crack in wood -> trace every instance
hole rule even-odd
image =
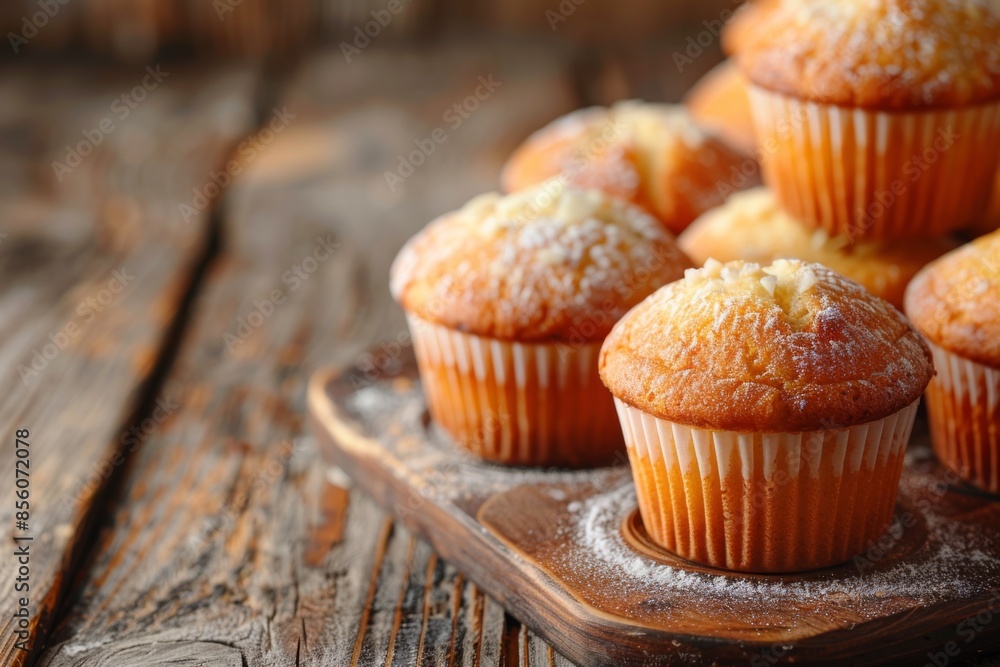
[[[348,510],[346,489],[338,520],[316,515],[324,477],[311,453],[295,468],[289,466],[238,507],[229,523],[192,548],[185,544],[184,522],[197,522],[235,501],[273,457],[268,454],[302,430],[296,399],[307,369],[352,357],[371,336],[399,327],[402,319],[385,294],[386,251],[403,240],[402,231],[483,188],[488,165],[497,164],[513,138],[549,119],[563,101],[561,84],[548,85],[559,71],[529,80],[524,97],[482,113],[509,116],[518,128],[500,138],[494,123],[471,120],[449,145],[475,175],[453,180],[447,189],[428,188],[435,171],[429,167],[413,184],[404,216],[379,208],[379,226],[354,224],[338,241],[346,246],[336,263],[322,269],[323,284],[308,284],[296,295],[299,305],[284,311],[231,351],[219,339],[222,325],[242,312],[229,304],[263,295],[287,262],[295,261],[311,226],[309,204],[299,207],[300,220],[284,218],[282,182],[240,187],[265,189],[265,194],[242,199],[244,206],[274,206],[270,231],[262,214],[252,219],[227,193],[220,204],[218,253],[208,269],[182,356],[173,365],[169,380],[190,398],[182,422],[142,451],[120,484],[130,495],[106,507],[114,523],[100,538],[82,573],[73,606],[59,624],[65,630],[43,664],[69,665],[61,647],[85,647],[92,637],[133,638],[226,639],[241,647],[240,664],[344,664],[372,654],[403,664],[417,650],[430,664],[495,665],[502,650],[503,611],[462,577],[385,518],[368,499],[355,495]],[[349,157],[372,138],[354,133],[358,116],[384,112],[384,102],[350,100],[337,105],[337,126],[329,152]],[[435,117],[442,98],[465,94],[465,81],[457,74],[441,85],[436,71],[425,109],[409,111],[401,139]],[[320,77],[322,99],[343,84],[354,85],[366,66],[360,62],[331,82]],[[498,66],[489,51],[480,49],[471,59],[457,58],[466,74]],[[534,78],[539,64],[519,47],[512,53]],[[376,253],[369,270],[356,256],[362,247]],[[544,103],[526,103],[540,89],[550,92]],[[346,174],[349,188],[376,188]],[[154,519],[163,525],[138,540]],[[436,173],[451,169],[442,154]],[[428,618],[428,595],[433,595],[434,617]],[[258,122],[270,111],[258,104]],[[320,119],[312,127],[326,128],[329,119]],[[135,562],[140,553],[149,553],[148,562]],[[316,197],[315,183],[306,194]]]

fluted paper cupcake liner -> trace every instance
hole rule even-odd
[[[986,210],[1000,154],[1000,104],[975,105],[966,108],[902,112],[872,111],[807,102],[752,86],[750,92],[765,181],[775,192],[782,207],[805,224],[856,240],[941,236],[976,223]]]
[[[933,447],[940,460],[968,482],[991,493],[1000,493],[1000,370],[974,362],[930,343],[937,374],[928,387],[926,396]]]
[[[408,320],[424,391],[432,417],[452,435],[458,444],[487,460],[520,465],[586,467],[611,464],[624,448],[612,398],[597,375],[600,342],[576,345],[556,343],[521,343],[471,335],[438,325],[411,315]]]
[[[615,399],[636,486],[640,512],[647,532],[656,543],[683,558],[718,568],[752,572],[788,572],[820,568],[844,562],[867,550],[891,523],[904,451],[912,428],[918,402],[882,420],[847,428],[800,433],[743,433],[697,429],[657,418]]]

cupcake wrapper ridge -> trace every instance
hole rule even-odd
[[[872,111],[803,101],[752,86],[750,93],[759,142],[765,182],[773,189],[785,210],[808,225],[855,240],[942,236],[975,223],[985,213],[997,169],[1000,140],[1000,104],[995,103],[956,109],[897,112]]]
[[[640,513],[649,536],[667,550],[689,560],[724,569],[752,572],[787,572],[814,569],[842,563],[865,551],[891,524],[905,447],[915,418],[918,401],[885,419],[847,428],[800,433],[741,433],[693,428],[657,418],[615,399],[637,490]]]
[[[612,398],[598,376],[598,357],[601,343],[520,343],[467,334],[409,315],[408,320],[423,387],[432,417],[453,436],[458,445],[485,459],[508,464],[583,467],[611,464],[625,451]]]
[[[988,492],[1000,495],[1000,370],[979,364],[929,342],[937,374],[928,387],[926,395],[932,441],[935,452],[941,461],[953,470],[964,480]]]

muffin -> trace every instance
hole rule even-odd
[[[927,405],[933,446],[939,458],[965,480],[986,491],[1000,494],[1000,230],[955,250],[929,265],[914,278],[906,293],[906,313],[929,341],[937,374],[927,390]]]
[[[852,244],[844,237],[830,237],[824,230],[806,228],[782,210],[771,191],[765,188],[758,188],[733,195],[727,203],[701,216],[677,240],[681,248],[698,266],[710,258],[725,262],[739,259],[765,264],[779,258],[796,259],[822,264],[859,283],[873,294],[902,309],[905,286],[923,266],[959,245],[956,241],[948,237],[936,239],[914,239],[894,242],[876,241],[863,241]]]
[[[795,260],[778,260],[766,267],[740,261],[723,264],[711,260],[701,269],[688,270],[684,279],[663,287],[627,314],[613,329],[600,351],[600,377],[616,398],[644,527],[655,542],[678,556],[714,567],[751,572],[792,572],[843,563],[866,549],[890,525],[904,454],[920,396],[933,373],[928,349],[920,336],[898,310],[828,268]]]
[[[794,217],[834,235],[844,235],[853,240],[943,236],[977,222],[985,211],[1000,155],[1000,16],[983,0],[854,0],[848,3],[819,0],[770,0],[748,4],[731,23],[724,43],[750,83],[750,94],[765,183],[774,189],[781,204]]]
[[[685,97],[685,105],[693,119],[701,125],[714,131],[731,144],[748,154],[753,154],[756,144],[747,82],[731,60],[726,60],[715,67],[698,81]]]
[[[739,152],[695,124],[681,106],[625,101],[608,108],[597,107],[580,110],[557,120],[533,134],[509,158],[502,172],[502,187],[508,192],[515,192],[550,178],[560,176],[570,183],[581,187],[597,189],[639,205],[660,219],[671,232],[678,233],[703,212],[721,203],[729,193],[759,183],[759,168],[754,159]]]
[[[486,194],[431,223],[403,247],[391,268],[391,291],[406,313],[430,414],[459,445],[485,459],[507,464],[586,467],[611,463],[624,447],[613,403],[599,379],[596,364],[601,342],[616,321],[630,308],[662,285],[679,278],[690,263],[658,221],[640,208],[596,191],[583,191],[554,180],[513,195]]]

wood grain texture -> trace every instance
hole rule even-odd
[[[204,644],[232,647],[247,665],[433,664],[498,665],[520,657],[509,653],[503,610],[337,474],[319,463],[312,439],[304,436],[305,384],[309,374],[321,365],[350,363],[374,339],[396,340],[403,320],[387,297],[388,262],[405,239],[432,217],[493,186],[505,155],[527,132],[575,106],[564,59],[520,45],[495,48],[465,44],[399,59],[373,51],[349,66],[338,51],[307,62],[272,106],[295,116],[258,153],[242,160],[240,175],[225,194],[222,250],[205,277],[183,345],[161,393],[178,401],[176,416],[153,433],[134,454],[117,506],[105,524],[82,579],[79,596],[38,664],[45,665],[111,664],[120,654],[170,646],[176,660],[195,660]],[[436,127],[448,127],[448,139],[396,190],[388,189],[383,175]],[[490,73],[503,84],[456,128],[448,125],[442,114],[468,97]],[[272,117],[268,103],[260,108],[265,125]]]
[[[948,474],[930,458],[925,423],[917,426],[896,512],[901,522],[898,534],[891,531],[859,560],[815,572],[783,575],[733,574],[689,563],[653,545],[637,518],[630,474],[625,466],[578,472],[506,468],[483,463],[456,449],[427,416],[413,357],[406,350],[374,376],[359,366],[335,377],[319,373],[310,387],[310,412],[327,460],[349,472],[358,484],[517,616],[581,665],[642,665],[672,662],[724,664],[901,664],[949,650],[965,659],[1000,646],[1000,626],[991,623],[1000,591],[1000,503],[950,485]],[[519,637],[521,655],[538,657],[545,648]],[[967,619],[980,618],[975,632]]]
[[[40,649],[56,609],[65,596],[97,502],[128,450],[159,424],[131,421],[166,343],[169,330],[208,239],[206,216],[195,215],[190,225],[182,222],[177,206],[204,182],[243,128],[239,103],[248,97],[253,78],[247,71],[205,71],[192,79],[175,70],[124,118],[109,105],[143,79],[143,70],[110,73],[72,67],[59,70],[34,65],[0,73],[6,106],[0,124],[0,151],[3,235],[0,245],[0,356],[3,366],[0,424],[7,442],[0,450],[0,478],[9,491],[0,507],[0,523],[6,536],[32,535],[29,646]],[[14,579],[17,562],[12,556],[0,560],[0,664],[22,665],[32,654],[14,649]],[[30,429],[30,530],[14,531],[14,430]],[[67,146],[81,147],[79,164],[69,159]],[[162,422],[171,419],[169,408],[158,413]],[[155,169],[155,181],[140,178]],[[71,166],[70,170],[55,169],[54,162]],[[112,130],[95,130],[108,122]]]

